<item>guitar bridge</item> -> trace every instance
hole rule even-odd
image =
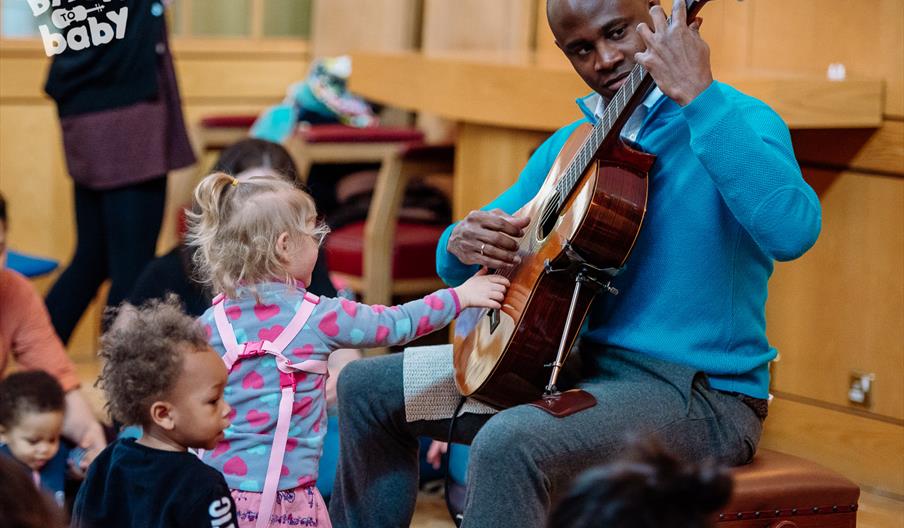
[[[490,319],[490,332],[491,334],[495,331],[497,326],[499,326],[499,310],[491,310],[486,314]]]
[[[500,322],[500,317],[498,309],[491,309],[487,314],[490,320],[490,333],[492,334],[498,326]]]

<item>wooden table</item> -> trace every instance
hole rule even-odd
[[[459,123],[455,167],[453,214],[457,219],[489,202],[513,183],[533,150],[554,130],[581,117],[574,100],[590,91],[560,55],[513,53],[465,53],[427,54],[407,52],[375,53],[353,53],[353,73],[349,84],[352,91],[374,101],[414,111],[433,113]],[[873,128],[881,125],[883,84],[881,80],[857,79],[835,82],[818,77],[756,72],[716,72],[719,79],[767,103],[781,115],[791,128]]]

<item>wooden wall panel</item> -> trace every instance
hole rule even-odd
[[[904,0],[864,0],[854,3],[847,0],[762,0],[738,2],[725,0],[709,3],[701,13],[704,20],[702,34],[711,47],[711,59],[716,76],[735,71],[793,72],[824,75],[830,63],[844,63],[849,76],[881,78],[886,81],[885,113],[890,116],[904,117]],[[542,0],[537,7],[536,39],[538,53],[551,54],[558,52],[545,20],[545,6]],[[663,7],[670,9],[671,1],[663,0]]]
[[[484,0],[424,0],[424,5],[421,50],[513,50],[524,51],[532,48],[536,25],[535,21],[537,0],[495,0],[491,3]]]
[[[782,399],[777,397],[771,405],[760,447],[778,450],[816,461],[839,472],[862,486],[868,486],[871,490],[895,497],[900,501],[904,494],[904,427],[880,421]]]
[[[815,246],[799,260],[786,264],[778,263],[770,285],[770,298],[767,306],[768,336],[782,356],[773,368],[775,389],[847,407],[848,373],[854,369],[876,373],[871,413],[904,420],[904,324],[904,179],[806,169],[806,177],[819,192],[823,210],[822,232]]]
[[[365,2],[358,0],[314,0],[312,7],[312,49],[314,56],[327,56],[343,54],[364,49],[374,51],[396,51],[413,49],[417,43],[421,17],[421,0],[369,0]]]
[[[792,139],[797,157],[800,163],[811,166],[821,167],[848,168],[859,171],[904,176],[904,121],[894,121],[886,120],[880,129],[838,129],[816,130],[792,130]]]
[[[749,3],[754,15],[750,63],[746,66],[761,69],[824,73],[830,63],[844,63],[849,76],[884,77],[887,87],[886,114],[904,117],[904,0],[860,0],[855,3],[845,0],[759,0]]]

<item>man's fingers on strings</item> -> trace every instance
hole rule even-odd
[[[663,8],[659,5],[655,5],[650,10],[651,17],[653,22],[653,30],[657,33],[664,33],[668,27],[668,22]]]
[[[672,17],[671,22],[673,26],[678,27],[687,26],[687,21],[686,4],[685,0],[676,0],[673,5],[672,10]]]

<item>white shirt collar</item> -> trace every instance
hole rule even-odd
[[[602,117],[606,104],[602,96],[596,93],[593,93],[584,101],[588,108],[594,108],[594,114],[597,118]],[[664,94],[655,84],[653,89],[641,103],[641,106],[644,106],[648,111]]]

